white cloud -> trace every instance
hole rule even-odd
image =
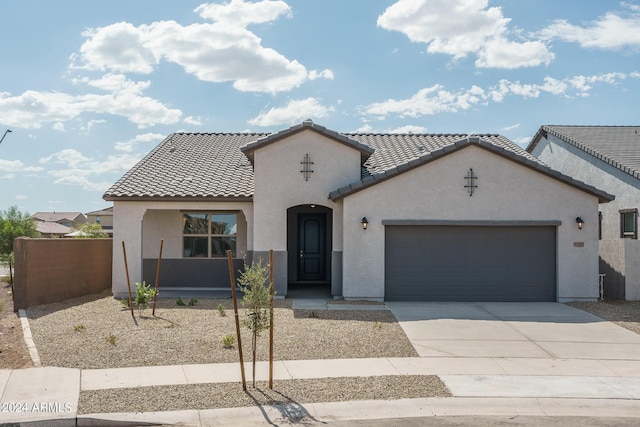
[[[211,19],[215,21],[232,23],[244,27],[250,24],[266,23],[277,19],[283,15],[289,17],[292,15],[290,7],[283,1],[262,1],[255,3],[247,3],[242,0],[232,0],[228,3],[224,4],[203,4],[197,7],[194,11],[204,18]]]
[[[17,200],[24,200],[28,199],[28,197],[24,195],[16,195],[15,198]]]
[[[629,11],[608,12],[596,20],[590,22],[583,26],[571,24],[566,20],[557,20],[538,34],[542,37],[549,40],[555,39],[577,44],[584,48],[612,49],[631,48],[640,48],[640,6],[624,3],[620,4]]]
[[[191,125],[195,125],[199,126],[202,125],[202,121],[201,117],[197,116],[199,117],[188,116],[183,120],[185,124],[186,123]]]
[[[77,54],[72,55],[72,68],[107,71],[117,73],[151,73],[156,65],[165,60],[182,66],[186,72],[204,81],[219,83],[232,81],[235,88],[240,91],[275,93],[290,90],[302,84],[309,76],[304,66],[297,61],[288,59],[273,49],[264,47],[260,38],[245,27],[249,24],[273,22],[282,16],[290,16],[290,8],[285,2],[266,0],[250,3],[238,0],[223,4],[204,4],[195,9],[199,16],[215,21],[211,23],[201,23],[184,26],[174,21],[161,21],[136,27],[129,23],[122,22],[86,31],[83,35],[87,38]],[[329,78],[330,71],[326,70],[313,75]]]
[[[24,128],[40,128],[42,124],[48,122],[59,123],[73,119],[87,112],[109,114],[126,117],[130,121],[142,128],[161,123],[170,124],[178,122],[182,114],[180,110],[168,108],[157,100],[141,95],[142,88],[148,87],[148,82],[136,83],[129,80],[120,75],[108,75],[98,80],[80,79],[74,82],[87,84],[102,89],[112,89],[113,92],[106,94],[95,94],[73,95],[57,92],[41,92],[29,90],[18,96],[12,96],[7,93],[0,94],[0,112],[2,112],[3,122],[11,126],[18,126]],[[119,82],[121,86],[114,83]]]
[[[365,116],[373,116],[379,119],[383,119],[390,115],[415,118],[426,115],[432,115],[449,112],[453,113],[494,102],[502,102],[507,96],[518,96],[524,98],[537,98],[543,94],[568,97],[582,97],[587,96],[595,83],[614,85],[628,77],[634,77],[637,72],[633,72],[627,75],[623,73],[608,73],[590,76],[575,76],[560,80],[547,76],[542,83],[524,83],[502,79],[496,84],[486,89],[481,88],[475,85],[467,89],[449,90],[438,84],[420,90],[411,97],[404,99],[392,99],[367,105],[361,110]]]
[[[397,134],[422,134],[427,133],[427,128],[422,126],[410,125],[404,125],[406,126],[399,127],[389,131],[386,133]]]
[[[81,186],[84,190],[91,191],[105,191],[112,183],[111,181],[91,179],[97,176],[113,173],[123,173],[127,171],[140,160],[143,154],[132,154],[125,152],[121,154],[113,155],[108,155],[105,159],[97,160],[86,156],[80,152],[74,149],[64,149],[39,160],[40,163],[45,164],[58,165],[58,167],[48,171],[49,174],[55,178],[54,183],[59,184]],[[153,134],[140,135],[140,141],[151,140]]]
[[[334,107],[328,107],[321,105],[319,101],[315,98],[309,97],[309,98],[298,100],[290,100],[284,107],[276,108],[272,108],[268,111],[260,113],[257,117],[250,120],[248,124],[267,127],[271,126],[287,124],[292,124],[296,122],[300,122],[309,118],[314,119],[322,118],[326,117],[329,113],[334,111]]]
[[[309,79],[311,80],[315,80],[319,78],[323,78],[325,79],[332,80],[334,79],[334,75],[332,71],[328,69],[326,69],[319,72],[316,70],[311,70],[309,73]]]
[[[501,7],[488,7],[488,0],[399,0],[384,11],[378,18],[377,25],[387,30],[403,32],[412,42],[427,44],[427,52],[451,55],[456,60],[471,54],[477,55],[476,66],[488,68],[504,68],[511,69],[549,64],[555,57],[541,41],[513,40],[508,25],[511,19],[503,17]]]
[[[16,170],[16,169],[20,169],[24,165],[21,161],[17,160],[12,161],[0,159],[0,172],[12,172]]]
[[[128,153],[133,152],[136,147],[141,144],[163,140],[164,136],[156,133],[145,133],[147,134],[142,134],[135,137],[126,141],[120,141],[115,144],[115,148],[117,151],[126,152]]]
[[[503,131],[509,131],[517,128],[520,127],[520,123],[516,123],[516,124],[504,127],[499,130]]]
[[[60,132],[64,132],[65,130],[65,128],[64,123],[60,122],[56,122],[52,127],[52,129]]]

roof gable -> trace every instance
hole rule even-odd
[[[532,152],[541,139],[550,134],[619,169],[640,180],[640,126],[571,126],[543,125],[538,131],[527,148],[527,152]]]
[[[374,153],[374,149],[353,139],[334,131],[330,130],[323,126],[316,124],[311,120],[307,120],[302,123],[276,133],[270,134],[243,146],[241,150],[253,164],[254,158],[254,153],[256,150],[291,136],[297,133],[307,130],[313,131],[356,150],[360,151],[361,155],[361,162],[363,163]]]
[[[474,145],[529,168],[595,196],[601,202],[608,202],[614,199],[614,196],[582,182],[576,180],[550,168],[538,160],[522,154],[515,150],[502,147],[477,136],[468,136],[442,148],[427,153],[421,156],[387,170],[383,173],[366,177],[360,181],[338,189],[330,194],[329,198],[335,201],[355,193],[443,157],[467,147]]]

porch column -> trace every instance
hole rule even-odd
[[[112,283],[112,292],[115,298],[128,297],[127,282],[123,253],[122,243],[124,240],[127,254],[127,261],[132,292],[135,292],[135,282],[142,282],[142,230],[143,218],[146,211],[143,204],[132,202],[114,202],[113,229],[113,260]]]

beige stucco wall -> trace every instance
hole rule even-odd
[[[325,206],[333,210],[333,251],[342,251],[342,203],[329,200],[328,195],[331,191],[360,179],[360,152],[346,145],[328,138],[310,130],[305,130],[290,137],[273,143],[256,150],[254,162],[255,189],[254,196],[254,245],[256,251],[266,251],[270,249],[277,251],[286,251],[287,221],[286,209],[297,205],[312,204]],[[306,153],[314,163],[311,167],[313,172],[307,182],[303,176],[301,163]]]
[[[598,251],[597,228],[598,202],[596,198],[547,176],[475,146],[470,146],[437,160],[351,195],[344,199],[344,212],[343,294],[345,298],[384,299],[384,231],[383,220],[447,220],[562,221],[557,229],[557,295],[559,301],[576,300],[595,300],[598,295]],[[470,197],[464,184],[469,167],[478,175],[476,192]],[[575,223],[576,216],[582,217],[586,224],[583,230],[578,230]],[[369,221],[368,229],[363,231],[360,221],[364,215]],[[574,247],[574,242],[584,242],[584,247]]]
[[[244,214],[239,216],[238,233],[238,257],[242,258],[247,252],[252,250],[253,228],[253,204],[249,202],[176,202],[154,201],[145,202],[137,201],[115,201],[114,206],[113,265],[113,285],[112,290],[114,294],[121,295],[127,292],[127,285],[122,245],[125,241],[130,280],[132,285],[142,280],[142,258],[156,258],[159,252],[160,241],[164,239],[163,248],[163,259],[170,258],[182,259],[182,211],[238,211]]]

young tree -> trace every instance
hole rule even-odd
[[[107,238],[110,236],[105,232],[103,231],[101,225],[96,223],[82,223],[74,227],[75,231],[79,231],[78,235],[74,236],[76,238]]]
[[[10,272],[10,283],[13,284],[13,275],[12,271],[13,263],[13,242],[16,237],[37,237],[39,234],[36,229],[35,222],[29,219],[29,214],[20,212],[17,206],[12,206],[4,211],[0,211],[0,255],[4,261],[8,264]]]
[[[270,303],[270,291],[268,283],[269,273],[269,267],[262,264],[262,260],[260,258],[257,264],[253,262],[249,265],[245,264],[244,271],[238,281],[241,290],[244,294],[242,301],[242,306],[247,310],[246,315],[242,320],[242,324],[250,330],[252,335],[253,386],[255,388],[256,363],[257,349],[257,339],[263,331],[269,328],[270,324],[270,317],[269,313]]]

